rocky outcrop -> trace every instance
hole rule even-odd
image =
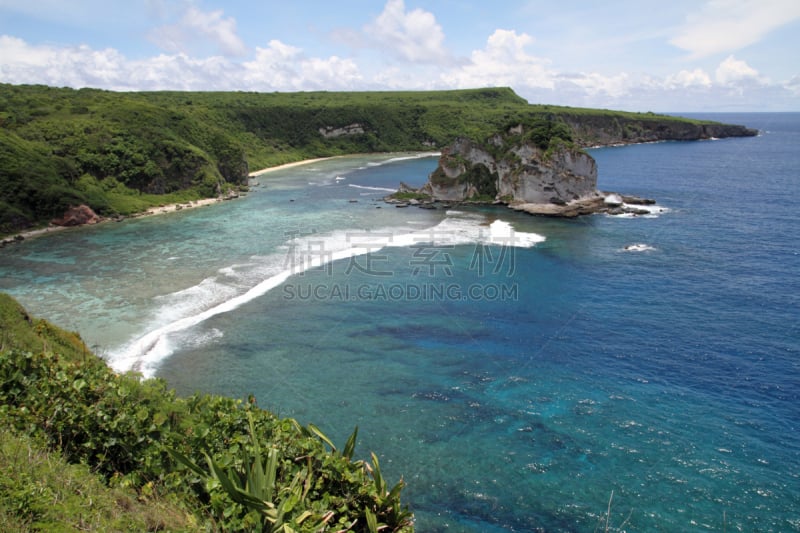
[[[606,213],[614,215],[648,215],[661,210],[657,208],[648,210],[645,206],[653,206],[656,201],[632,196],[622,196],[616,193],[599,193],[595,196],[587,197],[563,204],[513,202],[507,206],[512,209],[535,215],[572,218],[583,215],[601,213]]]
[[[503,199],[527,203],[549,203],[562,204],[582,198],[596,196],[597,171],[594,159],[586,153],[565,143],[555,149],[544,150],[531,141],[521,139],[518,127],[512,129],[505,136],[495,135],[485,144],[480,144],[468,139],[461,138],[442,150],[439,166],[429,178],[431,195],[435,199],[451,201]]]
[[[89,206],[83,205],[69,207],[62,217],[52,220],[51,224],[58,226],[76,226],[88,224],[94,224],[99,222],[103,219],[93,211]]]
[[[583,198],[596,196],[597,170],[595,160],[585,152],[564,146],[549,153],[544,152],[539,148],[529,143],[514,147],[510,151],[511,157],[505,157],[498,162],[498,198],[512,198],[517,201],[532,203],[548,203],[563,204]]]
[[[505,204],[513,209],[539,215],[571,217],[600,212],[619,214],[646,214],[650,212],[641,206],[655,203],[651,200],[598,191],[597,186],[597,167],[594,159],[568,138],[564,140],[559,134],[569,137],[570,133],[546,123],[537,123],[533,125],[517,125],[480,143],[463,137],[443,149],[437,169],[430,175],[428,183],[418,191],[411,191],[405,185],[400,192],[406,197],[413,192],[429,199],[422,204],[441,202],[471,202]]]

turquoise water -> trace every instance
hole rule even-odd
[[[594,150],[601,188],[656,198],[661,209],[644,218],[592,216],[570,221],[529,217],[500,208],[396,209],[377,200],[400,181],[421,185],[436,158],[383,156],[342,158],[265,175],[247,198],[206,208],[64,232],[0,251],[0,288],[17,296],[31,311],[79,332],[118,369],[133,367],[164,378],[181,392],[206,391],[241,397],[253,393],[261,406],[320,426],[339,443],[358,425],[361,456],[375,449],[390,476],[407,480],[406,500],[415,509],[419,531],[601,531],[612,492],[610,525],[630,531],[800,531],[799,349],[800,225],[793,202],[800,191],[800,114],[751,114],[714,117],[764,130],[758,138],[686,143],[665,143]]]

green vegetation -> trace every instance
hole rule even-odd
[[[119,93],[100,90],[0,85],[0,229],[0,236],[47,223],[71,205],[86,204],[103,216],[127,215],[157,205],[214,196],[245,184],[249,170],[317,157],[356,153],[425,150],[444,147],[458,137],[483,139],[509,125],[543,116],[559,131],[541,131],[539,142],[546,143],[550,134],[563,136],[571,130],[573,140],[582,145],[649,138],[663,133],[664,124],[696,128],[699,122],[658,115],[591,110],[529,104],[508,88],[423,92],[319,92],[297,93],[181,92]]]
[[[547,150],[551,148],[554,143],[561,144],[564,142],[570,143],[573,141],[572,132],[568,126],[562,121],[551,116],[549,117],[535,119],[523,124],[524,132],[520,141],[523,142],[530,141],[542,150]]]
[[[6,430],[0,441],[0,524],[3,530],[35,531],[72,530],[111,531],[369,531],[412,531],[411,513],[399,502],[403,483],[388,488],[375,455],[369,462],[354,459],[356,432],[339,451],[316,426],[301,427],[294,419],[280,419],[256,406],[254,398],[245,401],[207,395],[178,398],[160,379],[140,380],[136,374],[115,375],[100,359],[90,353],[77,334],[66,332],[43,320],[32,319],[12,298],[0,293],[0,422]]]
[[[428,201],[432,199],[431,195],[423,192],[407,191],[399,191],[389,195],[389,199],[390,198],[397,200],[402,200],[406,201],[411,200],[424,201]]]
[[[179,506],[152,494],[144,500],[134,490],[120,487],[110,488],[101,477],[82,464],[68,464],[59,452],[51,450],[39,440],[17,432],[3,432],[0,436],[0,530],[9,532],[52,531],[196,531],[200,524],[196,518]]]
[[[488,167],[482,164],[477,164],[468,168],[464,176],[469,186],[473,188],[476,193],[467,199],[477,201],[488,198],[491,202],[497,194],[497,188],[498,176],[496,172],[491,172]]]

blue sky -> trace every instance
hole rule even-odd
[[[296,0],[292,2],[219,0],[0,0],[0,82],[131,90],[234,90],[257,91],[353,90],[417,90],[509,86],[529,102],[643,111],[800,111],[800,0],[614,0],[609,2],[517,0]]]

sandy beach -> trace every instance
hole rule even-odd
[[[331,159],[341,156],[333,156],[331,157],[324,157],[304,160],[280,165],[266,168],[256,171],[249,173],[250,178],[260,176],[264,174],[276,171],[295,167],[303,165]]]
[[[148,208],[146,211],[132,215],[131,218],[157,215],[177,211],[184,209],[188,209],[210,205],[222,201],[222,198],[214,197],[216,198],[206,198],[187,202],[170,204]]]

